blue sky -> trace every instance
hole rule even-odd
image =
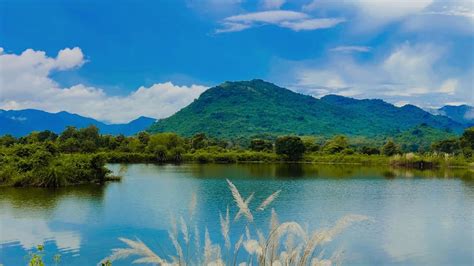
[[[35,108],[54,112],[64,110],[96,118],[108,122],[125,122],[141,115],[164,118],[188,104],[207,88],[228,80],[245,80],[261,78],[298,92],[319,97],[328,94],[338,94],[358,98],[380,98],[398,105],[410,103],[429,108],[450,104],[474,104],[474,3],[470,1],[446,1],[426,0],[404,1],[381,0],[376,1],[282,0],[264,1],[224,0],[150,1],[47,1],[3,0],[0,4],[0,62],[2,80],[0,90],[0,108],[7,109]]]

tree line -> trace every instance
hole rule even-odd
[[[323,157],[327,160],[340,160],[341,156],[353,160],[363,156],[367,157],[382,158],[402,154],[400,147],[394,140],[388,139],[381,145],[353,145],[348,137],[339,135],[326,140],[312,136],[282,136],[272,139],[263,137],[253,138],[247,141],[215,139],[204,134],[197,134],[191,137],[182,137],[174,133],[162,133],[152,134],[141,132],[134,136],[128,137],[122,135],[114,136],[101,134],[96,126],[90,126],[85,128],[68,127],[60,134],[49,131],[34,132],[26,136],[17,138],[9,135],[0,136],[0,184],[48,186],[60,186],[79,183],[102,182],[107,179],[109,174],[104,164],[108,162],[177,162],[188,161],[228,163],[238,161],[315,161]],[[446,154],[472,160],[474,147],[474,126],[465,130],[460,137],[443,140],[433,143],[430,150],[424,152],[431,155]]]

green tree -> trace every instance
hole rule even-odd
[[[252,139],[250,143],[250,149],[254,151],[272,151],[273,149],[273,145],[271,141],[260,139]]]
[[[275,150],[277,154],[286,156],[291,160],[296,160],[300,159],[305,151],[305,147],[303,142],[300,137],[294,136],[283,136],[285,137],[281,137],[277,138],[275,145]]]
[[[49,141],[55,141],[58,137],[59,136],[55,133],[49,130],[45,130],[38,133],[38,141],[42,142]]]
[[[458,154],[461,150],[460,142],[458,139],[452,138],[454,139],[449,139],[443,140],[433,143],[431,149],[434,151],[442,153],[454,154]]]
[[[146,132],[142,131],[143,132],[139,132],[137,136],[138,139],[142,144],[147,145],[150,139],[150,134]]]
[[[60,134],[59,139],[61,141],[66,141],[68,139],[73,138],[77,138],[78,134],[77,128],[72,126],[69,126]]]
[[[194,149],[200,149],[204,148],[208,146],[208,140],[205,134],[203,133],[197,133],[199,134],[194,135],[191,140],[191,147]]]
[[[363,146],[360,151],[363,154],[371,155],[380,154],[380,150],[378,148],[369,146]]]
[[[316,138],[312,136],[305,136],[301,138],[305,146],[305,150],[308,152],[314,152],[319,151],[320,147],[320,145],[316,142]]]
[[[60,151],[67,153],[72,153],[79,152],[80,150],[80,145],[79,141],[75,138],[69,138],[60,143],[59,146]]]
[[[465,130],[460,139],[460,145],[464,154],[466,157],[470,157],[473,155],[474,147],[474,127],[470,127]]]
[[[6,134],[8,135],[1,136],[0,139],[0,145],[2,146],[9,147],[16,143],[17,141],[12,135]]]
[[[339,153],[348,148],[348,142],[347,137],[340,135],[338,135],[327,141],[324,146],[323,149],[324,152],[331,154]]]
[[[396,154],[400,153],[399,147],[390,139],[384,145],[381,150],[384,155],[388,156],[392,156]]]

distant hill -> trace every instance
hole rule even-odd
[[[473,106],[465,105],[454,106],[450,105],[446,105],[441,108],[432,110],[430,110],[431,113],[441,115],[448,117],[457,122],[468,125],[474,125],[474,108]]]
[[[289,90],[261,80],[227,82],[209,89],[201,94],[199,98],[189,105],[170,117],[156,122],[150,127],[149,132],[160,132],[171,131],[187,136],[202,132],[215,137],[251,136],[264,133],[277,135],[288,134],[331,136],[337,134],[345,134],[351,136],[370,136],[393,135],[422,124],[445,131],[460,132],[465,126],[446,117],[431,114],[413,105],[407,105],[400,108],[380,100],[358,100],[341,96],[331,95],[318,99],[310,96],[299,94]]]
[[[31,109],[27,109],[23,110],[0,110],[0,135],[10,134],[16,136],[25,136],[33,131],[50,130],[56,133],[62,132],[66,126],[74,126],[78,128],[86,127],[90,125],[94,125],[98,127],[101,133],[106,134],[119,135],[117,134],[132,135],[149,127],[156,119],[145,117],[141,117],[126,124],[106,124],[91,118],[84,117],[79,115],[66,112],[51,113],[43,111]]]

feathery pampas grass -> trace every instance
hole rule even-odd
[[[189,208],[189,216],[187,220],[181,216],[179,220],[179,232],[176,218],[172,217],[169,235],[175,254],[165,254],[161,257],[155,253],[139,239],[135,240],[119,238],[128,247],[112,249],[112,254],[101,261],[98,265],[111,265],[113,261],[127,258],[132,256],[137,257],[132,263],[145,264],[183,266],[189,265],[236,266],[258,265],[287,266],[326,266],[340,263],[342,256],[340,252],[336,252],[329,258],[324,258],[323,248],[315,255],[317,249],[330,241],[353,223],[370,220],[367,216],[357,215],[348,215],[337,221],[333,227],[310,232],[298,223],[293,221],[279,223],[276,211],[271,208],[271,216],[267,236],[254,222],[254,217],[249,206],[254,194],[244,200],[236,186],[231,181],[227,180],[228,186],[231,192],[238,211],[232,223],[230,219],[230,212],[228,206],[224,215],[220,213],[220,225],[224,250],[219,243],[212,243],[208,229],[204,230],[204,248],[200,247],[200,235],[198,225],[193,219],[197,203],[196,195],[193,194]],[[246,219],[245,228],[233,245],[230,236],[233,226],[243,215]],[[261,212],[265,211],[282,191],[278,190],[266,198],[255,210]],[[247,253],[242,256],[238,256],[241,249]],[[194,227],[194,232],[189,229]]]

